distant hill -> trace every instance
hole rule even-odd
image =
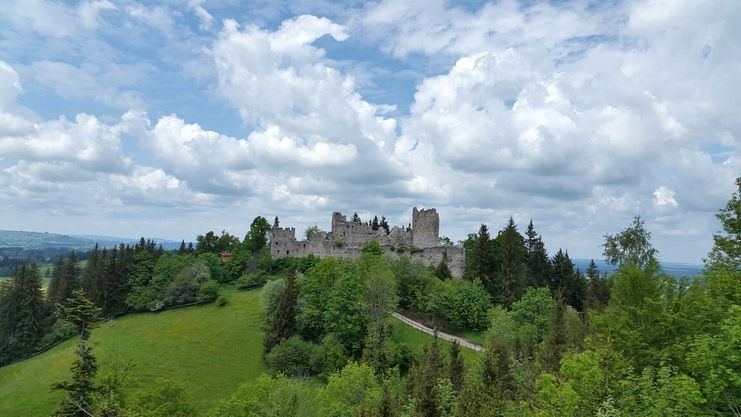
[[[660,264],[663,271],[668,274],[677,277],[693,277],[700,274],[704,266],[697,264],[675,262],[666,262],[662,261]],[[616,268],[603,260],[599,259],[595,259],[595,262],[600,272],[607,273],[615,272]],[[580,269],[583,273],[587,269],[590,263],[591,259],[579,259],[577,258],[572,260],[576,268]]]
[[[16,231],[4,230],[0,230],[0,248],[15,248],[23,250],[38,250],[63,248],[80,250],[91,249],[97,244],[102,247],[112,247],[122,243],[127,244],[136,243],[140,239],[115,237],[109,236],[85,235],[67,235],[44,232]],[[178,249],[180,242],[155,238],[153,240],[167,249]]]

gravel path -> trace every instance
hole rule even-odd
[[[457,341],[460,345],[479,352],[485,350],[482,346],[473,343],[463,338],[438,331],[437,334],[440,339],[452,342]],[[393,311],[392,315],[404,323],[412,327],[431,335],[434,335],[435,330],[424,325],[398,313]]]

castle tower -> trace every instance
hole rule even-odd
[[[412,245],[420,248],[425,248],[438,246],[439,234],[439,216],[434,208],[430,209],[425,209],[419,210],[414,206],[412,220]]]

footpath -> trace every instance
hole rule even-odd
[[[463,338],[438,331],[437,330],[437,335],[440,339],[452,342],[458,342],[460,345],[479,352],[484,351],[484,348],[480,345],[471,342]],[[399,320],[408,325],[416,329],[431,335],[435,334],[436,330],[435,330],[409,318],[397,312],[393,312],[392,315]]]

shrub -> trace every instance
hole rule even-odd
[[[263,285],[267,282],[267,278],[266,274],[262,271],[258,271],[248,274],[243,274],[236,282],[236,287],[239,289],[248,289],[255,288],[259,287]]]
[[[187,266],[181,270],[170,284],[165,291],[164,298],[167,305],[175,305],[191,303],[196,301],[199,294],[201,285],[210,280],[210,272],[207,265],[201,263],[196,265]]]
[[[313,371],[321,376],[326,378],[330,375],[342,369],[348,363],[349,357],[345,351],[344,347],[334,335],[330,334],[323,338],[321,344],[315,348],[311,358],[311,367]]]
[[[202,302],[213,301],[217,299],[219,295],[220,288],[218,283],[213,280],[209,280],[204,283],[199,287],[196,299],[198,302]]]
[[[333,243],[334,247],[338,249],[343,248],[345,245],[343,241],[339,240],[334,240]]]
[[[226,305],[227,303],[227,299],[223,296],[224,295],[220,296],[216,299],[215,304],[220,307]]]
[[[265,357],[265,361],[274,373],[282,373],[288,376],[307,376],[312,373],[311,364],[311,359],[315,354],[316,345],[303,340],[298,336],[294,336],[283,340],[270,351]]]

